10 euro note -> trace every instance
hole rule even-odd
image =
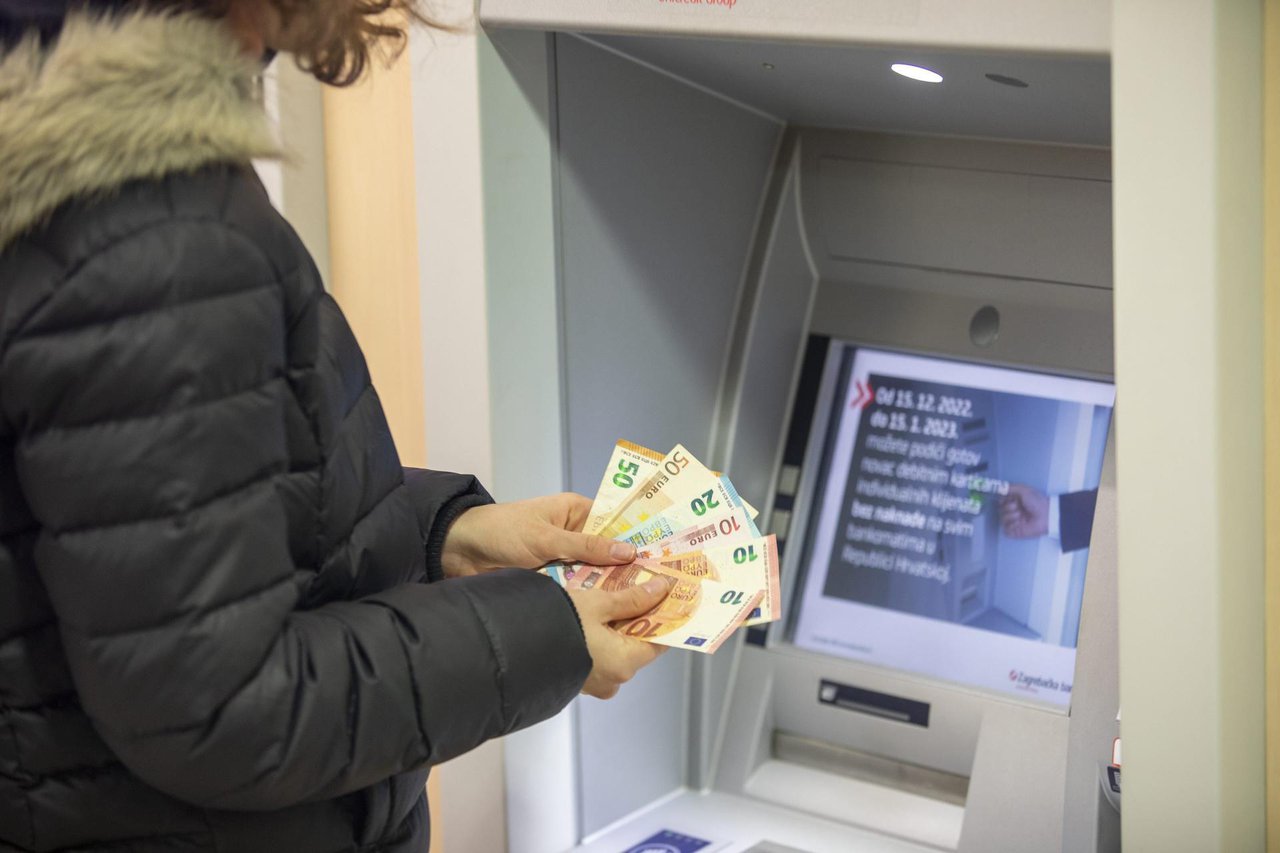
[[[641,584],[657,576],[665,576],[675,581],[666,598],[650,611],[640,616],[615,623],[613,627],[624,635],[669,647],[684,648],[713,654],[758,605],[764,594],[764,590],[736,588],[729,584],[711,580],[701,580],[675,575],[659,566],[633,563],[622,566],[576,566],[566,573],[568,589],[601,589],[613,591]]]
[[[726,583],[731,587],[761,590],[763,594],[757,608],[748,614],[746,625],[764,624],[778,619],[781,611],[779,564],[776,536],[771,535],[735,544],[722,545],[644,562],[646,566],[665,569],[674,574],[692,579],[703,579]]]
[[[740,505],[721,508],[709,513],[695,524],[678,531],[672,530],[668,519],[664,516],[649,521],[623,535],[621,540],[637,546],[636,559],[659,559],[673,555],[761,538],[761,534],[745,507]]]
[[[691,455],[683,445],[677,445],[663,460],[654,474],[617,508],[598,533],[609,538],[624,538],[628,532],[661,515],[666,519],[672,531],[681,530],[697,523],[702,516],[719,508],[741,505],[742,501],[727,478],[719,477]]]

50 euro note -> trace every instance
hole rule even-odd
[[[703,465],[682,445],[677,445],[662,461],[653,475],[636,489],[634,493],[615,509],[598,533],[609,538],[623,538],[632,530],[655,518],[663,517],[673,532],[696,524],[701,517],[714,510],[743,504],[728,478],[718,476]]]
[[[619,440],[616,444],[597,491],[589,514],[584,526],[584,533],[598,533],[617,508],[631,496],[636,485],[644,483],[651,477],[663,460],[663,454],[626,440]]]
[[[585,533],[600,533],[617,509],[632,496],[637,485],[645,484],[657,472],[664,459],[662,453],[626,440],[618,440],[597,490],[590,512],[583,528]],[[753,520],[759,513],[748,503],[739,497],[739,501]],[[718,477],[724,477],[720,472],[711,472]]]
[[[779,565],[776,536],[770,535],[736,544],[728,544],[641,562],[646,567],[663,569],[673,574],[693,580],[702,579],[726,583],[735,588],[759,589],[764,592],[757,608],[747,615],[747,626],[775,621],[781,613]]]
[[[764,594],[764,590],[736,588],[730,584],[712,580],[699,580],[674,574],[657,565],[633,564],[603,567],[589,566],[566,567],[566,589],[600,589],[615,591],[642,584],[655,576],[667,576],[675,581],[666,598],[654,608],[643,615],[614,623],[613,627],[624,635],[666,646],[689,649],[709,654],[714,653],[758,605]]]

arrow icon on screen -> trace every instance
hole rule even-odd
[[[864,408],[874,400],[874,391],[868,383],[859,380],[854,384],[857,390],[857,394],[851,404],[851,408],[859,409]]]

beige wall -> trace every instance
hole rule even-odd
[[[1113,114],[1120,645],[1120,678],[1124,747],[1123,839],[1126,850],[1260,852],[1265,847],[1265,720],[1263,397],[1262,3],[1252,0],[1114,0]]]
[[[1267,703],[1267,805],[1268,851],[1280,853],[1280,0],[1267,0],[1265,8],[1265,128],[1265,211],[1264,218],[1266,265],[1265,305],[1266,483],[1267,577],[1266,587]]]

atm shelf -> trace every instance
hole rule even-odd
[[[921,845],[784,808],[751,798],[716,792],[703,792],[684,790],[606,828],[575,849],[573,853],[621,853],[662,830],[670,830],[710,842],[703,853],[747,853],[764,842],[805,853],[919,853],[941,849]]]

